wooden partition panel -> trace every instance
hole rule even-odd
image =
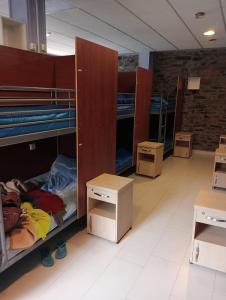
[[[135,92],[136,80],[136,72],[119,72],[118,75],[118,92],[121,93],[133,93]]]
[[[76,38],[76,73],[77,117],[77,143],[78,195],[78,218],[86,214],[86,182],[91,179],[105,172],[110,173],[115,173],[116,123],[116,109],[118,54],[117,52],[107,48],[79,38]]]
[[[55,86],[59,88],[70,88],[74,89],[75,87],[75,56],[73,55],[69,55],[71,56],[61,56],[55,57]]]
[[[181,130],[182,122],[182,120],[183,104],[184,98],[185,86],[186,82],[184,78],[180,77],[178,77],[177,87],[176,104],[175,112],[174,129],[174,136],[175,134],[175,133]]]
[[[150,107],[151,103],[152,83],[152,71],[144,68],[138,67],[136,73],[136,85],[135,104],[135,108],[134,131],[134,141],[133,162],[135,165],[136,161],[137,145],[138,143],[149,139],[149,129]]]
[[[28,51],[12,48],[4,46],[0,46],[0,85],[10,85],[31,86],[54,87],[54,57],[49,55],[36,53]]]
[[[34,142],[27,143],[23,143],[15,145],[4,147],[0,147],[0,181],[5,182],[14,178],[17,178],[21,180],[25,180],[44,173],[48,171],[56,157],[57,153],[57,138],[52,138],[36,141],[35,140],[36,149],[30,152],[29,145]]]

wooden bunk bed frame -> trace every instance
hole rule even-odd
[[[63,154],[76,156],[77,162],[77,204],[77,216],[50,232],[47,236],[47,240],[66,227],[77,218],[80,218],[86,214],[86,181],[105,172],[114,173],[115,169],[116,101],[118,56],[118,52],[76,37],[76,56],[58,57],[0,46],[0,85],[9,86],[38,87],[47,88],[52,91],[57,88],[70,89],[72,95],[75,89],[76,99],[76,133],[48,138],[37,140],[36,151],[29,151],[28,141],[8,146],[0,145],[0,159],[1,169],[0,180],[5,181],[17,177],[23,180],[47,171],[56,157],[58,151]],[[44,242],[40,239],[34,246],[19,253],[9,261],[6,253],[4,228],[0,221],[0,273]],[[26,96],[35,97],[35,89],[26,92]],[[2,219],[2,210],[0,204],[0,216]],[[3,96],[9,96],[7,90]],[[23,101],[16,103],[25,105]],[[44,93],[41,88],[40,96]],[[21,91],[17,94],[21,97]],[[45,99],[44,104],[49,99]]]

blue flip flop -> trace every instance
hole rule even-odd
[[[43,248],[40,250],[41,256],[41,261],[43,266],[46,267],[50,267],[54,265],[54,261],[51,255],[50,249],[48,248]]]
[[[55,258],[58,259],[64,259],[62,258],[66,257],[67,253],[66,242],[64,241],[58,241],[57,244],[57,248],[55,254]]]

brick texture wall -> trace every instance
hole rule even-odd
[[[196,149],[213,151],[217,148],[220,134],[226,133],[226,48],[220,48],[222,49],[194,50],[181,51],[159,52],[153,53],[154,65],[154,80],[153,87],[155,92],[163,91],[168,94],[175,94],[177,79],[177,75],[192,76],[197,76],[201,77],[201,84],[199,92],[193,92],[186,90],[183,109],[182,124],[182,130],[194,132],[194,148]]]

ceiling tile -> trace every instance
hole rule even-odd
[[[57,18],[57,19],[70,24],[81,28],[90,31],[88,32],[93,32],[109,41],[111,41],[121,48],[126,48],[124,49],[128,52],[150,51],[151,50],[140,43],[134,40],[122,33],[116,30],[110,26],[84,12],[79,9],[72,9],[70,10],[64,11],[53,14],[50,16]]]
[[[204,48],[215,47],[226,47],[226,34],[222,17],[220,9],[219,0],[188,0],[190,1],[182,0],[169,0],[171,4],[172,4],[188,26],[191,30],[196,36]],[[215,42],[209,42],[207,37],[205,37],[202,33],[210,29],[214,29],[216,31],[216,35],[214,37],[218,40]],[[196,19],[194,14],[201,11],[205,12],[206,14],[204,18]]]
[[[121,3],[127,7],[145,22],[151,26],[171,42],[178,48],[180,49],[199,48],[200,46],[175,13],[169,6],[165,0],[130,0],[120,0],[117,2]]]
[[[84,10],[92,15],[122,31],[128,34],[143,43],[147,46],[156,50],[171,50],[176,49],[166,41],[152,30],[141,22],[129,12],[119,5],[113,0],[73,0],[76,6]]]

